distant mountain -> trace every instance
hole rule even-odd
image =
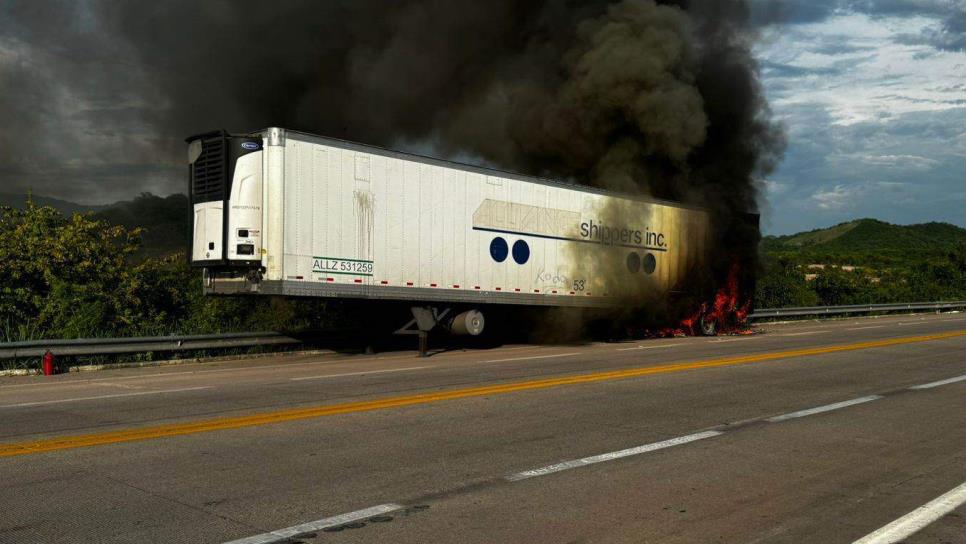
[[[35,204],[42,206],[50,206],[68,215],[75,213],[83,213],[105,209],[108,206],[102,205],[85,205],[49,197],[35,195],[31,196]],[[0,193],[0,206],[8,206],[16,208],[22,208],[26,206],[28,195],[24,194]]]
[[[799,256],[819,262],[851,262],[859,264],[863,262],[913,261],[922,256],[937,255],[948,253],[960,243],[966,243],[966,229],[951,224],[934,222],[910,225],[896,225],[873,219],[861,219],[829,227],[786,236],[765,236],[762,242],[762,248],[765,253],[792,256]]]
[[[190,228],[189,201],[185,194],[177,194],[166,197],[160,197],[146,192],[130,201],[123,201],[112,204],[94,214],[96,218],[129,228],[143,227],[142,250],[138,253],[143,257],[157,257],[185,251],[187,247]]]
[[[186,250],[190,228],[189,207],[187,196],[182,194],[160,197],[147,192],[129,201],[122,201],[107,205],[84,205],[53,198],[34,195],[33,200],[36,205],[53,207],[65,214],[93,212],[96,219],[103,220],[129,228],[143,227],[142,248],[138,257],[158,257]],[[20,208],[26,205],[27,195],[19,194],[0,194],[0,204]]]

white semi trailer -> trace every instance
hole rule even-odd
[[[480,309],[492,305],[600,307],[623,304],[631,295],[658,298],[676,289],[686,275],[702,266],[709,243],[709,214],[698,208],[430,158],[277,128],[240,135],[215,132],[189,137],[189,188],[194,215],[190,263],[203,268],[207,294],[260,294],[410,302],[418,332],[441,325],[456,332],[480,333],[484,324]]]

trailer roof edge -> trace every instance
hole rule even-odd
[[[264,136],[273,130],[283,129],[287,138],[331,145],[349,150],[369,152],[384,156],[407,159],[426,164],[438,166],[453,167],[474,173],[498,175],[522,181],[541,184],[547,186],[579,190],[600,195],[624,198],[631,200],[701,211],[710,212],[710,208],[704,206],[610,190],[587,185],[522,174],[515,172],[468,164],[450,160],[390,149],[379,146],[324,136],[278,127],[268,127],[261,130],[245,134],[247,136]],[[758,212],[747,211],[743,212],[757,216]]]

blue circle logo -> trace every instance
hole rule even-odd
[[[655,271],[656,267],[656,259],[654,255],[650,253],[647,253],[644,258],[643,263],[643,267],[646,274],[650,275]]]
[[[260,144],[259,144],[255,142],[242,142],[241,147],[247,150],[256,150],[260,148]]]
[[[501,237],[497,237],[492,240],[489,248],[491,257],[497,262],[500,263],[506,260],[509,250],[506,240]]]
[[[529,260],[530,254],[530,249],[527,243],[523,240],[519,240],[514,243],[512,250],[512,253],[514,260],[517,264],[523,265]]]

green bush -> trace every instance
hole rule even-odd
[[[763,262],[762,271],[758,278],[755,299],[756,306],[763,308],[773,308],[818,305],[819,298],[806,281],[803,268],[786,259],[771,259],[765,258]]]
[[[0,277],[6,278],[0,287],[0,340],[9,341],[50,338],[192,334],[270,330],[284,331],[323,326],[325,302],[316,300],[293,301],[277,297],[226,298],[203,296],[200,272],[189,267],[183,254],[139,260],[132,257],[139,252],[142,229],[111,225],[91,214],[76,214],[66,217],[52,208],[36,206],[31,201],[24,209],[0,208]]]
[[[841,253],[826,261],[814,253],[800,254],[778,251],[763,255],[763,269],[758,279],[755,303],[758,308],[821,305],[873,304],[904,302],[924,302],[966,299],[966,242],[961,242],[945,254],[920,254],[916,261],[906,257],[901,260],[885,258],[879,259],[874,254],[858,253],[851,259]],[[861,263],[859,268],[850,272],[834,266],[814,270],[816,277],[810,281],[806,281],[807,264],[832,262],[850,264]]]

